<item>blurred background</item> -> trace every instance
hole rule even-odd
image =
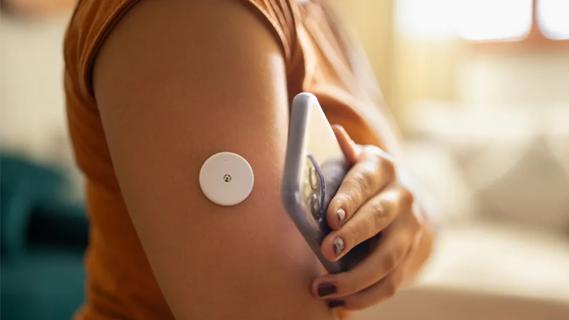
[[[426,200],[441,213],[442,224],[434,254],[414,288],[407,290],[385,305],[382,312],[394,319],[413,318],[400,310],[412,303],[426,315],[441,318],[443,308],[451,320],[453,310],[478,315],[487,310],[486,319],[508,318],[510,310],[526,310],[516,318],[536,314],[536,319],[546,319],[547,310],[563,310],[561,314],[569,314],[569,0],[329,0],[363,46],[368,55],[384,94],[405,138],[405,162],[426,192]],[[81,178],[74,166],[65,125],[61,47],[64,31],[74,0],[0,0],[0,111],[1,319],[67,319],[83,299],[83,254],[88,226],[81,200]]]

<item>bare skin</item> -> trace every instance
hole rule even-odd
[[[140,1],[120,22],[106,40],[96,60],[94,71],[94,91],[121,191],[136,229],[159,285],[174,315],[179,319],[334,319],[333,312],[324,300],[313,297],[323,280],[337,285],[337,294],[330,297],[342,299],[348,309],[358,309],[380,301],[383,296],[375,291],[393,292],[386,289],[373,289],[373,294],[360,293],[367,286],[382,283],[383,279],[394,278],[393,288],[415,272],[428,253],[430,236],[423,224],[414,222],[407,205],[412,199],[408,192],[399,191],[406,201],[391,212],[384,224],[375,223],[364,232],[349,232],[348,225],[360,225],[373,218],[356,209],[373,194],[386,191],[384,187],[393,181],[385,179],[382,166],[373,176],[370,163],[381,161],[370,154],[353,151],[353,163],[365,158],[368,162],[354,166],[353,172],[361,168],[370,174],[368,189],[346,182],[341,191],[353,195],[354,201],[334,201],[330,213],[340,206],[346,206],[346,222],[343,227],[331,224],[346,241],[346,250],[374,232],[387,228],[403,235],[379,247],[377,255],[397,253],[391,247],[403,248],[402,240],[416,239],[417,246],[394,259],[390,268],[360,269],[333,276],[326,276],[323,269],[286,214],[280,200],[280,184],[283,170],[288,122],[288,102],[285,67],[282,49],[269,29],[241,3],[229,1],[164,1]],[[247,201],[231,207],[220,207],[208,201],[201,192],[197,179],[200,167],[209,156],[220,151],[234,151],[249,161],[255,173],[255,186]],[[324,254],[335,260],[329,247],[331,237],[322,243]],[[408,271],[397,273],[404,260]],[[394,194],[393,203],[401,203]]]

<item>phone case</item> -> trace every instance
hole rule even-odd
[[[325,268],[331,273],[336,273],[344,271],[354,266],[368,253],[368,245],[360,245],[354,248],[340,260],[336,262],[329,261],[321,253],[320,245],[323,239],[330,231],[326,218],[326,213],[329,202],[335,194],[349,168],[348,164],[332,129],[316,97],[312,94],[304,92],[295,96],[292,104],[286,154],[284,174],[282,185],[282,198],[284,206],[288,214]]]

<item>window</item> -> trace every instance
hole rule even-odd
[[[464,39],[474,41],[491,41],[506,40],[510,41],[522,39],[529,34],[532,22],[532,0],[469,0],[465,1],[460,1],[455,10],[453,25],[457,35]]]
[[[398,0],[396,6],[396,15],[397,29],[405,36],[424,38],[458,37],[469,41],[481,42],[520,41],[529,37],[536,38],[535,34],[542,38],[552,40],[569,40],[569,0],[418,0]]]
[[[545,37],[555,40],[565,40],[569,39],[569,1],[565,0],[539,0],[537,3],[537,18],[539,27]]]

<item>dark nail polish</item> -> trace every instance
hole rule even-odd
[[[330,283],[320,283],[318,287],[318,295],[321,297],[326,296],[332,294],[336,292],[336,287],[334,284]]]
[[[342,300],[331,300],[327,302],[329,303],[328,304],[329,308],[333,308],[343,306],[345,305],[345,302]]]

